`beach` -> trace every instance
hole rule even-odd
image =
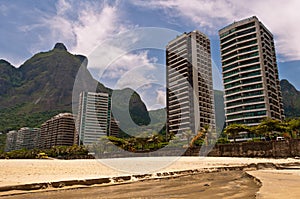
[[[65,196],[72,195],[76,198],[76,193],[83,194],[85,190],[89,193],[95,192],[104,194],[102,198],[120,198],[145,197],[157,192],[157,196],[153,195],[153,198],[160,198],[159,196],[163,194],[170,194],[174,192],[180,198],[187,196],[191,198],[196,198],[197,193],[203,192],[203,196],[211,196],[216,193],[221,194],[214,189],[224,190],[222,198],[226,198],[228,193],[231,197],[237,194],[236,198],[268,198],[276,198],[275,194],[272,190],[276,186],[280,186],[279,192],[286,195],[289,193],[292,199],[294,195],[300,195],[300,192],[291,185],[297,185],[300,181],[300,175],[299,170],[293,169],[274,170],[285,165],[289,166],[293,164],[300,165],[300,160],[290,158],[284,159],[240,158],[212,157],[182,157],[175,159],[172,157],[146,157],[144,158],[124,158],[104,160],[0,160],[0,189],[2,188],[0,195],[4,198],[18,198],[30,195],[32,199],[37,193],[46,198],[48,194],[58,194],[65,193]],[[60,184],[56,187],[52,186],[44,187],[40,189],[25,190],[5,189],[11,187],[35,183],[50,183],[55,182],[51,185]],[[107,183],[84,184],[90,179],[98,179],[107,180]],[[86,198],[95,198],[95,194],[90,197],[85,193]],[[114,194],[104,195],[109,190]],[[244,197],[237,195],[240,193],[246,193]],[[124,195],[123,191],[134,195]],[[170,189],[163,189],[161,187],[169,187]],[[189,185],[185,182],[194,182]],[[270,180],[275,183],[270,185]],[[72,182],[68,187],[68,182]],[[122,188],[120,186],[130,186]],[[294,194],[290,194],[290,189]]]
[[[49,192],[38,193],[26,195],[18,195],[5,198],[10,199],[21,199],[25,196],[38,199],[39,198],[49,199],[58,198],[62,199],[73,198],[86,198],[84,199],[103,198],[119,199],[122,198],[193,198],[197,199],[199,198],[203,199],[220,198],[238,198],[249,199],[254,198],[256,193],[259,189],[259,186],[250,178],[240,171],[229,171],[221,173],[217,172],[200,174],[187,176],[176,178],[160,179],[147,181],[122,184],[115,186],[93,187],[92,188],[68,190]]]
[[[258,199],[286,199],[284,198],[290,199],[299,198],[300,194],[299,186],[300,180],[300,170],[298,169],[296,170],[290,169],[286,170],[266,170],[250,171],[246,172],[248,173],[253,176],[254,176],[262,182],[262,186],[257,194],[256,193]]]

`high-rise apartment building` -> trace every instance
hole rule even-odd
[[[41,127],[41,131],[39,145],[40,148],[50,148],[53,146],[71,146],[74,144],[75,134],[75,125],[74,116],[70,113],[61,113],[57,115],[48,120],[44,123],[43,123]]]
[[[109,125],[110,123],[109,130],[109,135],[111,136],[118,137],[119,135],[119,121],[118,121],[114,118],[111,116],[110,119]]]
[[[213,90],[212,71],[210,41],[208,37],[199,31],[196,30],[189,33],[184,33],[168,43],[166,50],[166,61],[167,67],[166,71],[167,99],[167,132],[173,134],[181,133],[190,130],[196,134],[200,127],[208,125],[215,130],[214,99]]]
[[[109,135],[110,129],[110,121],[111,116],[110,109],[110,99],[109,94],[105,93],[82,92],[80,95],[78,116],[76,124],[77,128],[77,132],[79,140],[78,141],[79,144],[88,145],[92,144],[98,141],[101,137]]]
[[[225,89],[225,100],[226,124],[238,123],[250,125],[256,125],[265,117],[281,120],[284,118],[282,99],[279,81],[276,59],[274,41],[272,33],[254,16],[231,24],[225,27],[219,31],[221,49],[223,76],[223,81]]]

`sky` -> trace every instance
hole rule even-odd
[[[288,80],[300,91],[300,81],[298,77],[300,73],[300,28],[299,24],[300,14],[300,1],[296,0],[196,0],[150,0],[146,1],[138,0],[104,0],[100,1],[74,0],[9,0],[0,0],[0,59],[4,59],[18,67],[33,55],[39,52],[51,50],[57,42],[63,42],[71,53],[85,55],[89,58],[100,52],[104,53],[106,58],[112,58],[107,62],[101,62],[100,66],[92,65],[93,60],[88,67],[96,79],[111,88],[135,87],[141,95],[148,108],[152,109],[164,106],[165,100],[165,75],[165,53],[164,48],[168,41],[185,32],[189,32],[196,29],[206,34],[211,40],[214,85],[215,89],[222,90],[220,52],[218,30],[235,21],[256,15],[274,35],[279,69],[279,78]],[[130,44],[144,38],[157,43],[152,45],[146,42],[133,48]],[[127,35],[138,35],[136,39]],[[160,37],[158,33],[165,35]]]

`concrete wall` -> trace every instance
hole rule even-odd
[[[227,157],[265,157],[272,158],[291,157],[300,156],[300,139],[292,139],[294,140],[278,141],[254,142],[237,143],[227,144],[220,144],[215,146],[208,154],[208,156]],[[185,155],[193,156],[200,155],[199,153],[200,147],[196,147],[186,151]],[[205,149],[202,148],[201,151],[205,151]]]
[[[140,152],[132,153],[124,153],[120,152],[100,154],[96,155],[96,158],[109,158],[132,157],[144,157],[167,156],[204,156],[227,157],[253,157],[276,158],[294,157],[299,156],[300,158],[300,139],[293,139],[295,140],[277,141],[255,142],[249,142],[241,143],[221,144],[213,146],[204,147],[196,147],[184,149],[185,148],[170,148],[167,150],[158,150],[150,153],[149,151]]]

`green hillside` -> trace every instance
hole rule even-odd
[[[94,91],[89,89],[88,84],[98,85],[96,91],[111,93],[111,89],[107,88],[100,83],[94,80],[87,68],[87,58],[81,55],[74,55],[68,52],[66,47],[61,43],[57,43],[53,49],[47,52],[42,52],[35,55],[28,60],[18,68],[13,66],[4,60],[0,60],[0,131],[6,132],[12,129],[17,129],[24,126],[33,127],[39,126],[43,122],[60,112],[72,112],[72,95],[75,78],[80,68],[83,80],[81,79],[83,87],[77,90],[78,100],[80,91]],[[137,93],[128,90],[123,92],[128,92],[133,93],[130,102],[130,112],[135,122],[143,125],[149,123],[150,119],[145,105],[141,100]]]
[[[280,84],[282,93],[283,103],[285,114],[286,117],[289,118],[300,117],[300,91],[299,91],[290,83],[285,79],[284,79],[280,81]]]

